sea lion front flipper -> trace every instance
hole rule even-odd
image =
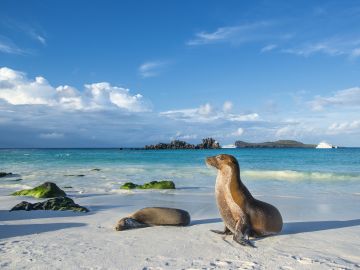
[[[244,246],[250,246],[256,248],[256,246],[249,240],[249,236],[251,229],[249,224],[243,220],[238,220],[235,227],[235,232],[233,238],[234,241]]]
[[[225,226],[224,230],[223,231],[217,230],[209,230],[212,232],[223,235],[230,235],[233,233]]]

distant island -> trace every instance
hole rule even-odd
[[[145,148],[147,150],[151,150],[172,149],[220,149],[221,147],[220,145],[215,139],[211,138],[204,138],[203,140],[202,138],[202,143],[196,145],[187,143],[187,142],[179,140],[174,140],[169,143],[159,143],[155,145],[146,145]]]
[[[174,140],[169,143],[160,143],[152,145],[147,145],[143,148],[136,148],[138,149],[153,150],[176,149],[221,149],[219,142],[212,138],[204,138],[200,144],[191,144],[184,141],[178,140]],[[253,143],[242,141],[236,141],[232,147],[223,147],[226,148],[315,148],[318,146],[315,144],[305,144],[301,142],[293,140],[279,140],[271,142],[265,142]]]
[[[304,144],[304,143],[293,140],[280,140],[272,142],[250,143],[242,141],[236,141],[235,144],[236,148],[316,148],[317,145],[313,144]]]

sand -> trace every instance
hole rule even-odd
[[[240,246],[233,241],[231,236],[223,237],[208,230],[223,228],[212,192],[193,192],[179,191],[153,192],[149,191],[139,192],[80,193],[75,190],[68,193],[76,202],[90,209],[90,213],[81,213],[50,211],[27,211],[7,212],[11,207],[23,200],[36,201],[26,197],[0,196],[0,269],[7,269],[360,269],[360,197],[357,193],[351,194],[327,194],[308,197],[304,195],[294,196],[276,196],[257,194],[258,198],[275,204],[280,210],[283,216],[285,225],[282,233],[276,236],[255,240],[256,248]],[[118,219],[146,206],[162,206],[182,208],[190,212],[192,219],[191,225],[187,227],[153,227],[127,231],[117,232],[113,228]]]

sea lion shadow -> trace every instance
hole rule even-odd
[[[222,219],[220,218],[211,218],[209,219],[204,219],[192,220],[189,226],[204,224],[217,223],[222,222]]]
[[[282,232],[279,234],[283,235],[287,235],[303,233],[321,231],[327,230],[344,228],[348,227],[359,226],[360,224],[360,219],[352,219],[354,220],[349,220],[341,221],[337,220],[325,221],[317,221],[295,222],[291,222],[285,223]]]
[[[130,207],[134,205],[91,205],[86,207],[92,212],[97,212],[105,210],[107,210],[115,208]]]
[[[40,234],[40,233],[53,231],[65,229],[69,228],[86,226],[88,224],[82,223],[46,223],[42,224],[27,224],[5,225],[1,225],[0,228],[0,239],[29,235],[34,234]]]

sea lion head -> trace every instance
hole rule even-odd
[[[143,223],[139,222],[136,220],[132,218],[128,217],[123,217],[125,218],[120,219],[116,225],[115,228],[116,231],[119,231],[131,229],[145,227]]]
[[[207,164],[216,168],[219,170],[221,170],[226,167],[230,167],[234,169],[238,169],[239,167],[238,163],[235,157],[231,155],[224,154],[220,154],[220,155],[209,157],[206,158],[206,162]]]

